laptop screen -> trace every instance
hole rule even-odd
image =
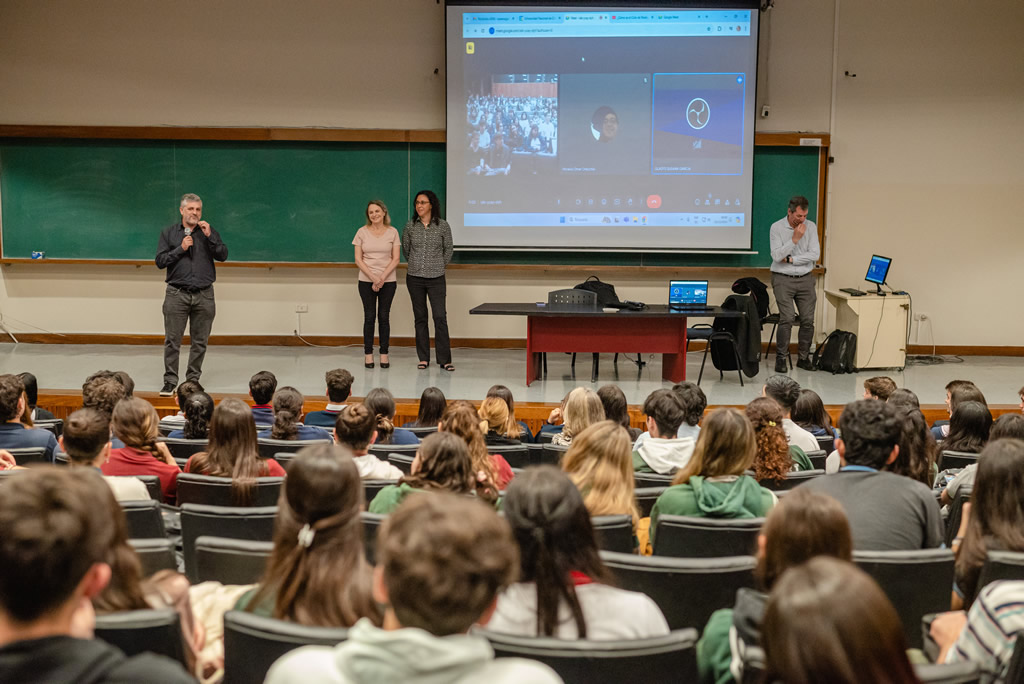
[[[669,305],[706,305],[708,294],[708,281],[694,280],[670,280],[669,299]]]

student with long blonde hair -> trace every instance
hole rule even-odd
[[[510,413],[508,407],[504,400],[498,397],[486,397],[477,412],[481,420],[480,426],[485,435],[486,446],[500,446],[521,444],[520,439],[509,436],[505,433],[509,429]]]
[[[510,389],[504,385],[498,384],[493,386],[487,391],[486,398],[496,397],[502,399],[508,407],[509,416],[505,428],[497,431],[506,437],[517,439],[523,442],[531,442],[535,441],[533,435],[526,424],[516,419],[514,398]]]
[[[480,428],[480,420],[472,404],[466,401],[450,401],[439,424],[439,431],[454,433],[466,442],[472,462],[473,469],[477,479],[477,493],[483,499],[492,501],[497,498],[497,491],[505,488],[514,476],[510,466],[504,458],[496,454],[492,455],[488,453],[483,431]]]
[[[591,516],[629,514],[635,526],[639,518],[635,497],[635,489],[631,456],[631,440],[625,428],[612,421],[601,421],[590,426],[581,432],[573,441],[562,460],[562,468],[580,491],[585,505]]]
[[[566,446],[570,445],[574,436],[579,434],[592,424],[605,420],[604,408],[600,398],[594,390],[583,387],[578,387],[569,393],[565,402],[564,415],[564,426],[561,432],[554,436],[552,440],[552,444]]]

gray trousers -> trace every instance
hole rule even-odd
[[[798,342],[798,355],[800,360],[809,358],[814,332],[814,318],[816,302],[815,277],[811,272],[799,277],[792,277],[772,272],[772,285],[780,316],[780,320],[777,331],[777,357],[788,356],[793,323],[799,323]]]
[[[191,339],[186,379],[199,381],[216,310],[213,285],[193,294],[167,284],[163,306],[163,312],[165,332],[164,351],[164,361],[165,365],[164,382],[177,386],[180,348],[187,322]]]

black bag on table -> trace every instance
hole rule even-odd
[[[603,282],[596,276],[591,276],[585,281],[573,287],[573,289],[579,289],[594,292],[597,297],[597,303],[599,307],[613,307],[620,308],[620,301],[617,296],[613,285]]]
[[[856,372],[854,361],[856,357],[857,338],[854,333],[840,330],[836,330],[829,334],[822,344],[818,346],[813,355],[812,362],[815,368],[835,374],[850,373]]]

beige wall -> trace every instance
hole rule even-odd
[[[839,287],[861,283],[868,256],[875,251],[895,257],[892,284],[913,293],[916,308],[931,314],[937,344],[1018,345],[1024,323],[995,302],[1018,275],[1023,233],[1013,199],[1023,196],[1024,47],[1012,30],[1024,24],[1024,2],[993,0],[939,7],[933,2],[780,0],[765,23],[758,102],[772,105],[770,118],[757,121],[758,131],[831,131],[836,164],[832,167],[826,285]],[[0,0],[0,123],[98,125],[299,126],[436,129],[444,127],[443,8],[432,0],[389,0],[378,2],[231,0],[164,3],[146,1]],[[0,311],[13,331],[161,333],[162,277],[154,267],[21,265],[2,268]],[[301,329],[308,334],[359,335],[361,314],[352,269],[220,269],[216,334],[290,334],[296,325],[295,303],[309,304]],[[451,271],[449,290],[450,323],[455,337],[523,337],[522,321],[471,318],[464,312],[480,302],[542,300],[547,290],[578,283],[585,273]],[[668,273],[624,275],[597,272],[616,285],[622,297],[661,302]],[[401,290],[392,317],[394,335],[412,335],[408,300]],[[833,47],[838,47],[838,68],[858,73],[856,79],[837,78],[833,110]],[[726,296],[732,276],[712,280],[712,300]],[[919,341],[931,342],[926,324]]]

